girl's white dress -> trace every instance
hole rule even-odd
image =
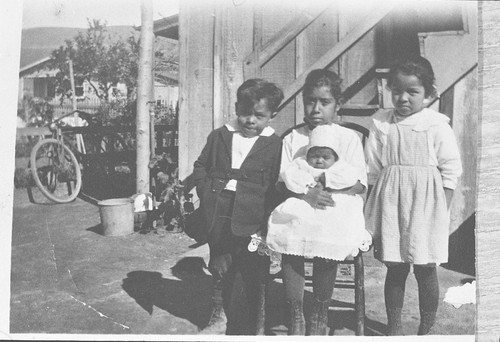
[[[416,264],[445,263],[448,259],[449,216],[443,187],[455,189],[462,170],[459,153],[454,134],[448,123],[450,119],[444,115],[430,109],[425,109],[398,122],[392,109],[378,111],[374,116],[369,138],[365,150],[369,169],[368,182],[374,185],[365,208],[367,228],[373,235],[375,257],[384,262],[407,262]]]
[[[285,254],[299,255],[310,258],[315,257],[337,260],[342,260],[351,255],[356,255],[360,248],[366,251],[371,243],[371,236],[365,229],[365,222],[362,214],[363,208],[363,199],[359,195],[331,194],[336,206],[323,209],[315,209],[303,200],[295,198],[289,198],[272,212],[269,219],[266,243],[271,250]],[[322,169],[316,169],[308,165],[304,157],[298,157],[280,176],[289,190],[299,194],[307,193],[307,189],[316,185],[315,178],[324,172],[326,177],[326,188],[341,189],[355,184],[358,180],[360,170],[341,160],[337,161],[333,166],[326,170]]]

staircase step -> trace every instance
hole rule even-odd
[[[339,110],[338,113],[339,116],[370,116],[374,113],[380,108],[379,105],[366,105],[351,104],[347,105],[342,105]]]

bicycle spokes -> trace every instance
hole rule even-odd
[[[41,142],[34,147],[31,157],[31,166],[35,181],[37,185],[45,196],[54,201],[60,203],[65,203],[74,199],[80,190],[81,184],[81,173],[79,164],[70,149],[55,139],[48,139]]]

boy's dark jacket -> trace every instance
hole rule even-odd
[[[214,221],[215,208],[219,194],[223,190],[230,179],[237,179],[232,219],[232,232],[238,236],[250,236],[260,229],[266,231],[268,215],[278,203],[279,199],[276,193],[275,184],[278,178],[281,158],[281,149],[282,143],[280,138],[274,134],[270,136],[259,136],[240,168],[235,170],[231,168],[232,135],[234,134],[224,126],[211,132],[208,137],[206,144],[197,160],[194,164],[193,179],[200,201],[200,206],[207,224],[207,229],[211,232]]]

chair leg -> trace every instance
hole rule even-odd
[[[362,255],[360,252],[354,259],[355,277],[355,301],[356,323],[356,330],[355,332],[356,336],[364,336],[365,309],[365,304],[364,281],[364,265]]]

